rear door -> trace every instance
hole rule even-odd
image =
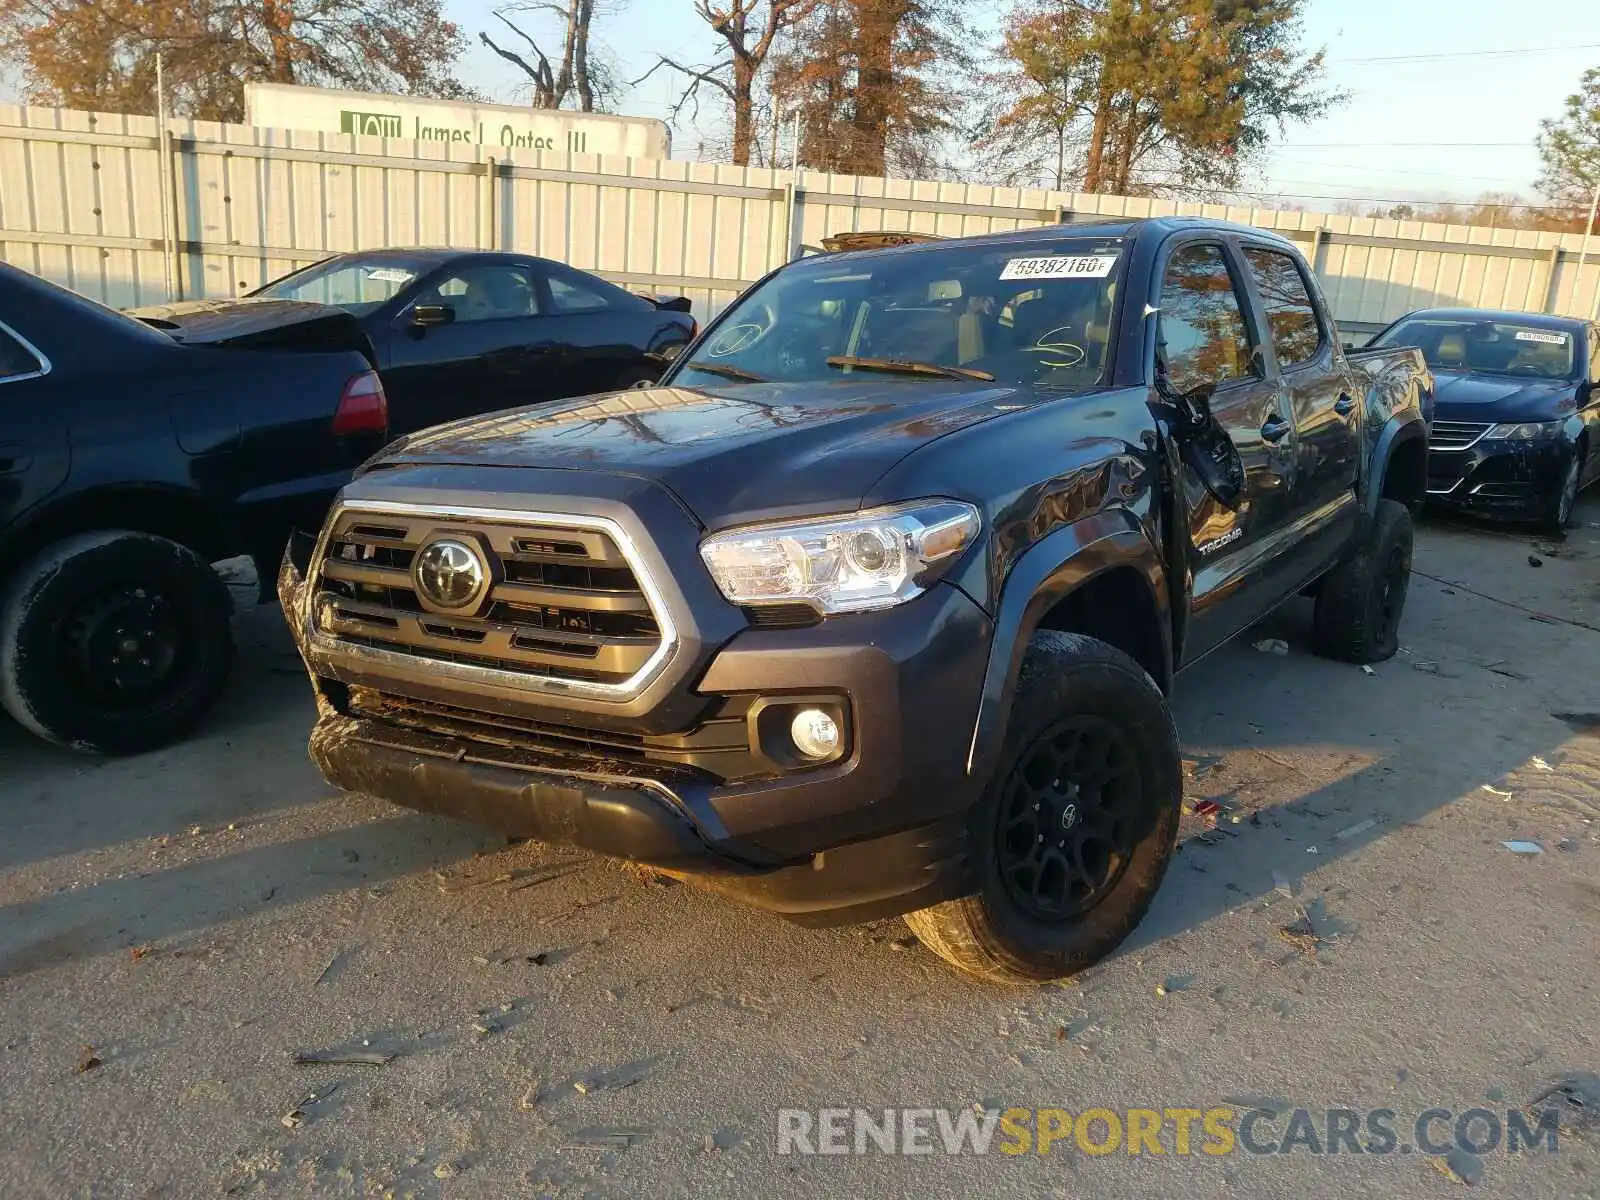
[[[1183,393],[1209,384],[1215,388],[1209,404],[1212,416],[1239,453],[1245,476],[1242,494],[1231,509],[1216,499],[1186,463],[1180,483],[1186,515],[1192,608],[1185,638],[1184,660],[1192,660],[1248,625],[1281,597],[1272,562],[1292,521],[1296,455],[1294,435],[1277,378],[1272,378],[1238,263],[1221,239],[1181,241],[1168,253],[1160,289],[1157,354],[1171,389]]]
[[[69,447],[64,420],[62,391],[52,373],[52,363],[17,330],[0,321],[0,530],[46,497],[66,479],[69,465]]]
[[[396,318],[383,368],[383,382],[389,402],[391,434],[400,435],[425,427],[543,399],[543,373],[536,351],[541,334],[538,292],[529,268],[519,262],[477,262],[443,269],[424,281]],[[420,325],[413,316],[417,305],[445,307],[454,317],[447,325]]]
[[[535,268],[545,282],[548,299],[540,340],[549,346],[550,377],[549,386],[551,399],[616,390],[642,379],[658,377],[665,366],[643,357],[658,318],[666,319],[645,300],[586,273],[554,263],[540,261]]]
[[[1290,557],[1306,579],[1319,572],[1347,543],[1358,514],[1356,491],[1361,447],[1360,408],[1350,373],[1346,370],[1309,276],[1295,256],[1278,247],[1251,243],[1247,238],[1240,247],[1283,392],[1283,415],[1291,419],[1296,446],[1296,478],[1292,502],[1300,532]]]

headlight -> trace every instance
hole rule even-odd
[[[723,595],[738,606],[809,602],[825,615],[893,607],[917,596],[976,539],[982,524],[973,505],[949,500],[927,500],[832,518],[748,528],[711,536],[701,546],[702,557]]]
[[[1493,426],[1485,436],[1492,440],[1537,440],[1559,436],[1563,423],[1560,419],[1555,421],[1499,424]]]

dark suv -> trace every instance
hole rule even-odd
[[[823,925],[903,913],[926,944],[962,968],[993,979],[1041,979],[1070,973],[1110,950],[1142,917],[1172,854],[1181,800],[1178,740],[1163,696],[1176,671],[1300,591],[1317,593],[1315,645],[1331,657],[1365,663],[1394,653],[1410,565],[1410,511],[1425,492],[1424,365],[1411,348],[1347,356],[1301,256],[1276,235],[1214,222],[1171,219],[1041,230],[804,259],[756,284],[686,352],[659,386],[464,422],[401,440],[348,486],[320,537],[293,546],[279,589],[315,685],[320,712],[310,752],[330,781],[399,802],[654,865],[797,921]]]

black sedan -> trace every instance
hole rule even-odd
[[[1407,314],[1374,338],[1371,344],[1420,347],[1438,383],[1429,444],[1428,501],[1485,515],[1537,521],[1552,533],[1566,529],[1579,491],[1600,477],[1600,325],[1585,320],[1537,314],[1460,309],[1427,309]]]
[[[657,378],[671,357],[692,339],[697,329],[684,299],[652,300],[629,292],[598,277],[552,261],[520,254],[429,249],[387,249],[341,254],[296,271],[239,300],[194,302],[138,310],[133,314],[182,336],[186,328],[226,322],[266,303],[336,306],[356,316],[370,339],[388,399],[391,432],[396,435],[493,410],[628,387]]]

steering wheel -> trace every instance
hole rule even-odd
[[[1020,353],[1039,355],[1041,366],[1057,369],[1067,369],[1081,365],[1087,358],[1087,349],[1063,337],[1056,341],[1057,335],[1070,335],[1070,326],[1060,326],[1039,335],[1034,345],[1019,348]],[[1058,361],[1051,361],[1046,355],[1055,355]]]
[[[749,350],[763,341],[776,325],[776,314],[769,304],[761,302],[753,306],[756,311],[750,315],[755,319],[742,319],[718,329],[705,351],[708,358],[717,359],[728,357]]]

